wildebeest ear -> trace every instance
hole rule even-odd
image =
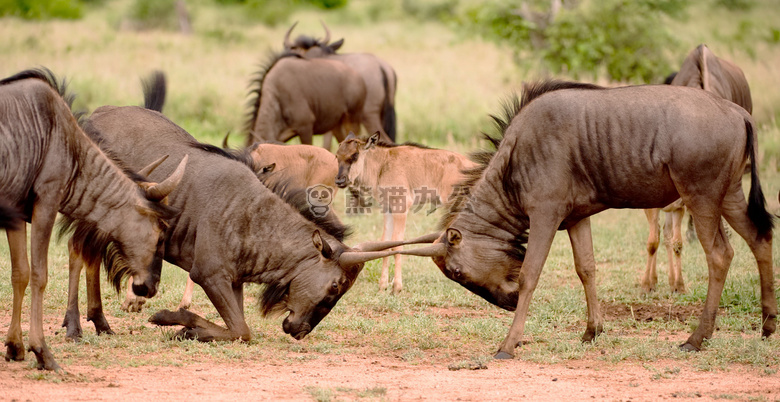
[[[350,131],[348,135],[344,140],[345,141],[355,139],[357,138],[354,132]]]
[[[276,163],[271,163],[271,164],[260,167],[257,173],[258,176],[264,174],[270,173],[273,172],[276,166]]]
[[[342,39],[339,40],[328,45],[328,49],[329,47],[332,53],[333,51],[334,53],[343,45],[344,41],[343,37]]]
[[[317,249],[321,253],[324,258],[330,259],[332,255],[332,250],[329,245],[321,236],[319,230],[315,230],[312,236],[312,240],[314,244]]]
[[[368,138],[364,147],[366,150],[376,145],[379,140],[380,136],[380,132],[378,131],[377,131]]]
[[[454,247],[458,247],[462,239],[462,235],[460,231],[456,229],[450,228],[448,228],[446,232],[447,238],[447,242],[450,246]]]

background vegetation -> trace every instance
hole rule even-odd
[[[295,33],[323,36],[320,20],[327,22],[334,39],[345,37],[344,52],[372,52],[392,63],[399,77],[397,104],[400,139],[467,152],[481,147],[477,133],[490,127],[488,114],[498,111],[501,100],[519,89],[523,81],[549,76],[587,80],[610,86],[632,83],[659,83],[700,43],[707,43],[716,54],[741,65],[751,86],[759,130],[762,180],[771,210],[778,213],[780,134],[777,121],[780,116],[777,66],[780,61],[780,11],[771,0],[564,1],[556,18],[543,27],[518,18],[519,2],[462,0],[360,0],[327,2],[240,0],[187,0],[193,33],[180,34],[175,12],[144,10],[144,4],[173,5],[139,0],[0,2],[0,77],[42,65],[69,79],[77,98],[76,108],[92,110],[102,105],[139,105],[142,101],[139,78],[155,68],[167,72],[169,83],[165,114],[202,141],[217,144],[231,131],[231,144],[240,145],[249,82],[270,50],[279,50],[285,30],[299,20]],[[66,303],[67,255],[64,244],[52,244],[49,282],[45,299],[47,340],[62,365],[86,359],[100,366],[167,364],[195,361],[263,359],[280,356],[291,361],[352,352],[392,355],[416,364],[488,358],[505,335],[512,317],[446,279],[427,259],[407,259],[404,292],[397,297],[377,292],[379,262],[369,263],[353,288],[308,338],[300,343],[281,332],[281,319],[263,319],[253,306],[254,286],[248,288],[247,319],[257,338],[247,344],[205,344],[167,340],[173,331],[154,327],[145,322],[152,311],[176,307],[187,274],[175,266],[165,266],[161,291],[140,315],[120,311],[121,298],[104,285],[105,306],[117,336],[96,338],[90,324],[84,321],[85,339],[81,344],[66,343],[60,325]],[[700,246],[686,243],[683,270],[689,293],[671,295],[662,277],[657,293],[643,299],[637,284],[644,264],[647,227],[641,211],[602,212],[593,221],[599,297],[606,306],[629,306],[628,314],[614,314],[606,323],[606,333],[591,346],[579,343],[585,317],[583,292],[575,273],[566,234],[558,234],[532,304],[520,358],[543,362],[583,358],[642,361],[665,359],[690,362],[702,370],[719,369],[740,362],[772,375],[780,365],[778,337],[761,342],[757,276],[753,259],[741,239],[732,239],[736,253],[723,298],[718,330],[704,353],[682,354],[675,348],[695,326],[706,289],[707,270]],[[344,218],[356,228],[351,244],[380,237],[382,219],[376,214]],[[11,305],[10,266],[6,241],[0,244],[0,305]],[[413,236],[434,230],[438,215],[412,214],[406,235]],[[633,313],[643,305],[670,309],[669,319],[643,320]],[[222,322],[200,289],[196,290],[194,310],[212,320]],[[529,11],[544,14],[550,10],[549,1],[527,1]],[[0,311],[0,331],[8,330],[10,307]],[[163,24],[136,24],[168,14]],[[660,251],[660,276],[666,275],[665,252]],[[690,311],[683,319],[671,319],[671,312]],[[87,311],[83,289],[81,312]],[[119,352],[130,358],[116,359]]]

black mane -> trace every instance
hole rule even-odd
[[[323,216],[317,216],[310,209],[307,200],[307,190],[302,188],[291,188],[289,181],[284,181],[271,185],[269,180],[260,180],[264,185],[276,195],[290,205],[305,218],[338,240],[343,242],[345,238],[351,234],[351,228],[346,225],[342,224],[334,214],[330,213]],[[254,172],[256,171],[255,163],[251,156],[251,151],[255,149],[257,144],[249,147],[243,150],[225,149],[212,145],[194,141],[190,145],[195,148],[221,156],[241,163],[247,166]]]
[[[268,73],[275,65],[280,60],[290,57],[303,58],[300,55],[287,51],[279,53],[270,51],[267,56],[267,60],[251,81],[249,87],[250,87],[249,100],[247,104],[249,110],[244,130],[249,139],[253,138],[251,132],[259,111],[262,90],[264,80]]]
[[[0,85],[5,85],[10,83],[27,79],[37,79],[46,83],[59,94],[71,109],[76,95],[68,92],[68,84],[67,79],[63,78],[61,83],[52,71],[45,67],[31,69],[25,70],[4,79],[0,80]],[[74,113],[77,117],[79,115]]]
[[[469,158],[478,165],[474,167],[462,170],[465,178],[455,186],[461,193],[451,199],[445,207],[445,212],[439,224],[440,228],[444,229],[448,227],[465,206],[465,202],[469,195],[472,187],[481,179],[482,175],[492,159],[502,141],[511,122],[522,110],[526,106],[537,98],[546,93],[566,89],[591,90],[597,90],[606,88],[592,84],[548,79],[533,83],[523,84],[523,95],[519,100],[516,94],[510,95],[502,104],[502,115],[490,115],[494,125],[497,135],[491,135],[483,132],[482,136],[489,144],[490,148],[469,154]]]

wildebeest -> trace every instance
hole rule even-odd
[[[165,239],[165,260],[187,271],[194,282],[200,285],[223,319],[227,328],[215,324],[187,310],[161,310],[149,320],[159,325],[184,325],[179,335],[201,341],[251,339],[251,334],[243,316],[243,282],[265,284],[259,301],[264,314],[290,312],[283,322],[283,331],[301,340],[326,316],[344,293],[351,287],[366,261],[396,253],[385,249],[396,244],[367,243],[350,248],[335,238],[338,229],[308,220],[298,211],[261,184],[247,164],[236,160],[233,155],[219,148],[199,143],[184,130],[157,112],[138,107],[103,106],[94,111],[85,124],[86,132],[99,131],[104,145],[131,167],[143,166],[166,154],[175,159],[186,153],[190,155],[187,170],[178,189],[169,196],[170,205],[181,210],[180,215],[171,221]],[[166,160],[149,177],[153,179],[171,170],[172,166]],[[285,196],[294,196],[294,192],[286,192]]]
[[[310,145],[289,145],[256,143],[238,153],[248,153],[248,159],[252,161],[252,168],[260,181],[267,187],[275,191],[286,191],[290,189],[306,189],[307,194],[319,190],[321,186],[325,186],[320,191],[329,191],[330,201],[334,200],[337,190],[335,179],[338,168],[336,157],[330,152],[323,148]],[[194,283],[189,277],[183,296],[178,308],[188,309],[191,305]],[[332,208],[328,208],[328,219],[338,220]],[[343,241],[343,236],[337,236],[338,241]],[[303,213],[311,212],[306,209]]]
[[[715,56],[706,45],[702,44],[689,53],[678,72],[667,77],[666,82],[672,85],[699,88],[731,101],[752,113],[752,101],[748,83],[741,69],[733,63]],[[665,244],[669,258],[668,280],[672,292],[684,292],[685,288],[681,266],[681,256],[683,245],[681,229],[685,206],[680,199],[662,209],[666,214],[666,221],[664,225]],[[645,211],[650,229],[647,245],[648,256],[646,269],[641,282],[642,291],[646,293],[654,289],[657,283],[656,262],[656,254],[660,239],[658,221],[659,209],[649,209]],[[689,227],[689,234],[693,233],[693,229]]]
[[[374,199],[379,203],[384,215],[384,224],[382,240],[403,241],[407,216],[412,206],[430,203],[435,206],[448,201],[455,188],[456,183],[463,179],[461,169],[472,168],[474,164],[465,156],[448,150],[434,149],[414,144],[398,145],[381,141],[379,133],[375,133],[367,139],[361,139],[351,134],[340,144],[336,154],[338,162],[338,174],[336,178],[336,185],[342,188],[350,186],[357,191],[368,190]],[[395,256],[393,294],[402,291],[402,262],[400,254]],[[387,288],[389,277],[389,259],[384,257],[379,284],[380,291]]]
[[[246,125],[248,146],[255,142],[285,142],[298,135],[302,144],[312,144],[312,135],[334,131],[338,141],[344,140],[348,131],[358,132],[363,118],[363,108],[366,96],[366,88],[362,78],[346,64],[324,58],[306,59],[294,53],[284,52],[271,56],[267,66],[258,75],[252,84],[249,118]],[[367,126],[367,130],[378,130],[382,127]],[[330,141],[322,145],[329,150]]]
[[[256,143],[247,150],[256,167],[256,172],[267,185],[272,186],[282,181],[286,181],[294,188],[306,188],[317,185],[324,185],[336,191],[335,181],[338,169],[338,163],[335,156],[324,148],[307,145],[299,145],[293,144],[289,145]]]
[[[26,286],[31,282],[31,308],[29,346],[36,356],[39,369],[61,370],[43,339],[43,295],[47,282],[47,253],[51,234],[58,211],[67,218],[67,223],[73,230],[76,244],[92,243],[83,250],[82,258],[91,261],[104,260],[110,275],[116,277],[131,275],[136,279],[134,290],[137,294],[151,297],[156,293],[159,280],[161,259],[158,252],[166,219],[174,216],[174,210],[157,203],[175,188],[180,178],[173,177],[157,186],[149,186],[145,191],[83,134],[62,95],[66,85],[60,85],[49,70],[25,70],[0,82],[0,189],[12,208],[22,212],[25,220],[31,223],[31,264],[27,261],[26,225],[7,231],[11,260],[14,297],[12,319],[6,341],[6,360],[23,360],[25,355],[21,327],[21,307]]]
[[[664,85],[627,87],[608,89],[587,84],[545,81],[527,86],[519,103],[516,99],[501,122],[503,137],[490,161],[469,172],[467,197],[451,204],[438,244],[419,250],[406,250],[404,254],[431,255],[443,274],[503,309],[516,310],[512,325],[495,358],[511,358],[522,337],[529,304],[557,229],[569,231],[576,271],[585,288],[588,316],[583,342],[593,340],[602,330],[602,318],[596,294],[595,267],[589,216],[609,208],[660,208],[681,197],[692,214],[709,269],[708,291],[698,327],[681,347],[685,350],[699,350],[713,332],[718,305],[733,254],[721,216],[744,238],[756,258],[761,285],[762,336],[768,336],[776,331],[777,305],[773,288],[772,247],[773,218],[766,209],[755,162],[757,144],[752,117],[745,109],[710,93],[696,89]],[[752,161],[749,201],[745,200],[740,182],[747,160]]]
[[[342,62],[358,73],[364,80],[367,92],[363,110],[364,125],[370,133],[375,132],[369,127],[377,127],[380,122],[386,136],[382,138],[394,143],[396,135],[396,115],[394,106],[397,83],[397,77],[395,72],[388,62],[370,53],[335,53],[344,44],[344,38],[330,44],[330,32],[323,21],[322,25],[325,31],[325,38],[319,40],[309,36],[301,35],[291,42],[290,35],[297,22],[290,27],[285,35],[284,42],[284,50],[296,53],[308,58],[325,58]]]
[[[75,341],[80,339],[82,335],[79,307],[79,279],[82,269],[86,264],[87,308],[87,321],[93,322],[97,334],[114,334],[103,312],[100,284],[100,261],[96,260],[83,258],[84,248],[93,248],[92,242],[87,238],[82,240],[75,236],[68,239],[69,268],[68,304],[62,326],[66,328],[66,337]],[[133,278],[129,277],[127,281],[126,297],[121,307],[123,311],[140,311],[141,307],[146,301],[146,297],[135,295],[132,290]],[[134,179],[138,180],[146,177],[163,161],[167,158],[167,154],[140,171]],[[164,239],[160,239],[155,264],[156,272],[160,272],[164,255],[162,244]],[[185,157],[171,176],[181,178],[186,164],[187,156]],[[122,277],[114,276],[111,280],[118,293],[120,289]],[[61,227],[60,238],[67,233],[68,226]],[[143,188],[156,183],[138,182]],[[158,201],[167,206],[167,196]],[[110,154],[109,150],[103,151]]]

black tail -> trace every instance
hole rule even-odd
[[[18,229],[24,222],[22,213],[16,209],[12,207],[3,201],[0,201],[0,229]]]
[[[774,225],[774,217],[767,211],[765,198],[760,183],[757,170],[757,164],[755,152],[755,137],[752,123],[747,119],[745,119],[747,140],[745,152],[751,163],[751,186],[748,198],[748,216],[757,228],[759,237],[765,237],[770,235]]]
[[[152,72],[150,76],[146,79],[141,79],[144,97],[144,107],[147,109],[156,111],[161,113],[165,102],[166,92],[166,79],[164,73],[156,70]]]
[[[396,142],[396,116],[393,99],[391,99],[389,84],[387,75],[384,69],[380,67],[385,95],[383,104],[382,117],[383,128],[385,132],[393,142]]]

